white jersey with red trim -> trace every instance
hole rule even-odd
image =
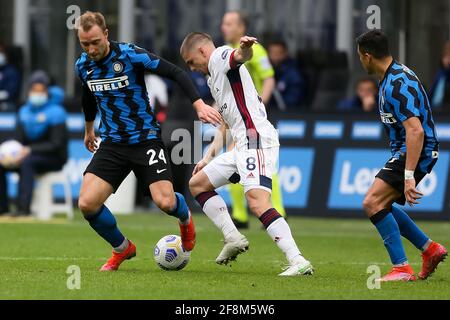
[[[268,121],[265,107],[260,96],[258,94],[251,77],[248,71],[244,65],[235,65],[233,58],[235,50],[228,46],[223,46],[216,49],[211,55],[208,66],[209,73],[208,82],[212,95],[216,102],[218,110],[221,114],[225,122],[229,127],[237,150],[254,149],[263,149],[279,146],[278,133],[272,124]]]

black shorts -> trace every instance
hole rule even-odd
[[[385,164],[384,168],[380,170],[376,177],[386,182],[396,190],[401,193],[401,197],[394,201],[403,206],[406,202],[406,199],[404,195],[404,188],[405,174],[404,174],[406,163],[406,156],[402,154],[399,159],[392,158]],[[415,170],[414,177],[416,182],[416,186],[420,183],[427,173]]]
[[[172,182],[172,176],[169,157],[166,149],[162,141],[158,139],[151,140],[131,145],[127,145],[108,142],[101,143],[100,147],[94,155],[84,174],[91,173],[109,183],[113,188],[115,193],[120,185],[132,170],[133,171],[145,194],[149,196],[149,185],[155,182],[166,180]]]

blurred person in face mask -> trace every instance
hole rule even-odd
[[[16,68],[8,62],[6,46],[0,43],[0,111],[16,111],[16,103],[20,93],[20,84],[21,82],[20,75]]]
[[[18,209],[15,216],[29,215],[34,181],[34,175],[61,170],[67,159],[67,145],[66,112],[61,104],[64,96],[60,89],[49,87],[49,79],[44,71],[36,71],[31,77],[29,82],[28,101],[19,109],[17,132],[17,140],[22,143],[24,147],[16,162],[17,163],[11,167],[15,169],[0,167],[0,214],[9,212],[6,183],[6,171],[16,171],[20,175],[18,198]]]

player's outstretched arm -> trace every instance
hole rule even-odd
[[[422,125],[420,121],[417,117],[412,117],[403,122],[406,133],[406,144],[407,150],[406,154],[405,177],[405,197],[409,205],[411,206],[418,203],[417,201],[422,197],[422,193],[419,192],[416,188],[416,182],[414,178],[414,172],[417,166],[423,146],[424,136],[424,131]]]
[[[253,54],[253,51],[252,46],[256,43],[258,42],[256,37],[245,36],[240,39],[240,44],[239,49],[235,50],[233,58],[234,61],[236,65],[242,64],[248,61],[252,58]]]
[[[215,157],[221,152],[226,144],[226,131],[228,127],[223,121],[222,122],[219,128],[216,132],[215,136],[208,150],[202,160],[198,163],[194,169],[193,174],[194,175],[200,171]]]

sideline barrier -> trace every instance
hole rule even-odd
[[[365,115],[345,114],[328,115],[323,114],[277,113],[272,112],[271,120],[278,128],[281,142],[279,175],[284,198],[284,202],[289,214],[294,215],[334,217],[364,217],[361,206],[365,194],[373,180],[374,176],[390,157],[390,152],[384,130],[376,114]],[[419,206],[407,209],[415,218],[434,219],[450,219],[450,200],[448,182],[450,154],[450,116],[437,115],[435,118],[440,145],[439,159],[432,173],[426,177],[419,187],[426,194]],[[69,160],[64,169],[68,173],[72,186],[74,201],[78,195],[82,174],[92,155],[84,148],[83,141],[84,120],[81,114],[71,114],[67,121],[71,139],[69,145]],[[0,114],[0,141],[10,138],[15,127],[15,118],[13,114]],[[220,191],[229,205],[229,198],[225,187]],[[11,197],[16,197],[16,186],[9,187]],[[9,175],[9,183],[15,185],[15,175]],[[57,186],[54,194],[62,196],[62,192]]]

